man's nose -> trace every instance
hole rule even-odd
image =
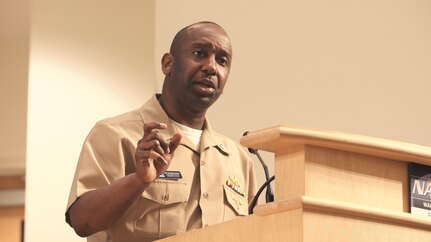
[[[216,67],[217,61],[216,63],[215,57],[211,56],[209,56],[206,60],[202,69],[207,75],[215,75],[217,72],[217,65]]]

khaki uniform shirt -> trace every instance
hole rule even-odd
[[[219,223],[248,214],[248,205],[256,191],[256,184],[253,164],[247,153],[233,141],[213,131],[207,119],[204,124],[199,151],[187,137],[183,136],[168,170],[181,172],[182,178],[176,180],[156,179],[129,208],[116,225],[103,232],[89,237],[87,241],[99,241],[146,242],[177,234],[185,231]],[[137,143],[143,136],[143,123],[148,122],[162,122],[168,124],[168,129],[159,132],[167,138],[172,137],[178,130],[168,117],[154,96],[144,105],[140,109],[98,122],[89,134],[83,146],[70,193],[67,209],[71,206],[76,199],[84,193],[110,184],[114,181],[136,171],[134,156]]]

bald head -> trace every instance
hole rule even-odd
[[[170,53],[165,53],[162,58],[162,70],[165,75],[161,98],[159,100],[165,110],[172,119],[178,122],[198,129],[202,128],[206,111],[221,95],[228,78],[231,65],[232,55],[230,40],[223,28],[212,22],[198,22],[181,29],[174,38],[171,45]]]
[[[223,34],[230,40],[225,30],[219,25],[213,22],[209,21],[202,21],[200,22],[194,23],[187,26],[181,29],[175,36],[171,44],[170,49],[170,53],[175,56],[176,52],[180,49],[182,48],[183,42],[187,39],[186,37],[197,28],[205,28],[205,25],[211,25],[216,27],[220,29]]]

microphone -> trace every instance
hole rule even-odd
[[[267,166],[260,155],[257,149],[252,148],[248,148],[248,151],[252,154],[256,155],[258,158],[264,170],[266,181],[259,190],[254,199],[255,201],[250,204],[249,213],[252,214],[252,210],[256,204],[258,196],[259,196],[262,190],[266,187],[266,194],[265,199],[266,197],[266,203],[275,201],[274,200],[274,196],[271,187],[270,183],[273,179],[274,181],[274,176],[270,178],[269,175],[268,168]],[[247,131],[242,135],[244,136],[248,135],[249,131]],[[251,208],[251,213],[250,211]]]

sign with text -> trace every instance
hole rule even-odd
[[[431,218],[431,167],[424,165],[420,164],[410,163],[409,166],[410,193],[410,205],[411,213],[414,214],[426,217]]]

